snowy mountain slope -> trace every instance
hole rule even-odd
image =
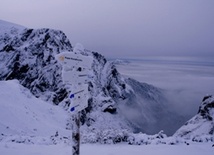
[[[195,141],[200,141],[198,142],[207,141],[213,141],[214,139],[214,96],[208,95],[210,96],[205,96],[199,108],[198,114],[191,119],[183,126],[179,129],[178,129],[174,135],[174,136],[181,137]]]
[[[0,133],[2,137],[9,136],[19,135],[20,136],[34,136],[49,137],[56,134],[56,132],[65,136],[69,136],[69,132],[66,128],[66,123],[68,116],[62,108],[58,106],[54,106],[35,97],[30,93],[28,89],[24,88],[16,79],[11,81],[0,81]]]
[[[71,130],[66,129],[67,118],[68,120],[68,115],[62,108],[43,101],[33,96],[28,89],[24,88],[17,80],[11,80],[7,81],[0,81],[0,142],[2,143],[7,142],[11,142],[27,144],[44,145],[63,143],[70,144],[71,142]],[[109,121],[114,128],[106,130],[106,126],[100,126],[97,122],[92,128],[98,128],[103,131],[97,131],[96,129],[90,130],[90,128],[84,128],[84,125],[81,129],[82,133],[81,142],[84,143],[116,143],[124,141],[130,144],[134,144],[138,145],[145,144],[161,144],[160,138],[164,143],[169,144],[175,141],[174,139],[166,140],[162,139],[167,136],[161,132],[153,136],[149,136],[144,134],[130,134],[127,130],[123,130],[119,129],[118,122],[112,122],[113,118],[110,121],[108,115],[103,115],[107,117],[98,118],[105,122]]]
[[[84,50],[81,54],[85,55],[89,55],[94,58],[92,66],[93,78],[89,84],[90,93],[89,106],[86,110],[82,111],[81,118],[81,122],[83,126],[84,132],[89,133],[95,128],[100,132],[105,129],[115,131],[115,130],[126,129],[137,132],[141,131],[149,133],[156,133],[163,129],[169,133],[173,133],[167,129],[168,124],[172,127],[172,122],[177,121],[178,116],[167,117],[173,113],[167,106],[163,91],[148,84],[143,84],[132,79],[127,79],[120,75],[114,64],[107,61],[103,56],[96,52],[92,52],[88,50]],[[62,67],[55,59],[55,55],[61,52],[72,52],[73,48],[65,34],[61,31],[48,29],[16,29],[16,30],[1,34],[0,35],[0,80],[7,80],[18,79],[21,84],[30,90],[32,94],[47,102],[63,105],[67,110],[70,104],[70,100],[67,98],[70,91],[67,86],[63,84],[61,75]]]
[[[5,21],[4,21],[0,19],[0,34],[2,34],[15,31],[16,30],[20,31],[24,29],[26,27],[16,24],[12,23]]]

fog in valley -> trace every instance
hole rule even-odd
[[[212,58],[201,58],[167,57],[148,57],[140,59],[123,59],[122,64],[118,64],[117,67],[120,73],[125,76],[133,78],[141,82],[150,84],[159,88],[163,89],[163,91],[166,96],[169,108],[175,110],[177,114],[181,116],[182,120],[179,122],[175,122],[175,126],[179,127],[185,123],[189,119],[195,115],[198,111],[198,109],[204,96],[208,94],[213,94],[214,90],[214,63]]]

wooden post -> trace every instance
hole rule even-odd
[[[73,127],[72,132],[73,130],[72,135],[73,144],[72,147],[72,155],[80,155],[80,112],[79,112],[71,117],[73,117],[73,125],[72,129]]]

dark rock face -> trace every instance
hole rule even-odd
[[[103,112],[108,112],[112,114],[115,114],[117,110],[116,108],[111,105],[109,106],[105,109],[104,108]]]
[[[209,112],[211,111],[209,110],[214,109],[214,99],[212,102],[212,96],[210,95],[206,96],[205,96],[202,101],[202,104],[199,108],[198,114],[200,114],[203,118],[208,120],[211,121],[212,121],[214,116]]]

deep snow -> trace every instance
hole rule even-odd
[[[12,30],[15,28],[16,29],[22,30],[26,27],[16,24],[12,23],[5,21],[4,21],[0,19],[0,34],[2,34]]]
[[[71,131],[66,130],[66,123],[68,118],[68,114],[61,107],[52,105],[52,104],[43,101],[37,98],[31,94],[29,90],[25,88],[16,80],[12,80],[10,81],[0,81],[0,134],[0,138],[6,139],[11,136],[22,136],[27,137],[25,136],[45,137],[49,137],[56,134],[56,132],[65,136],[69,136]],[[15,139],[21,139],[16,137]]]
[[[182,155],[213,155],[214,149],[214,148],[211,143],[204,143],[206,144],[202,144],[180,145],[146,145],[140,146],[134,145],[126,145],[122,144],[116,145],[107,145],[89,144],[85,144],[81,145],[80,150],[80,154],[83,155]],[[71,155],[72,153],[71,149],[72,150],[71,146],[61,144],[55,145],[26,145],[22,144],[6,143],[0,143],[0,154],[5,155]]]

